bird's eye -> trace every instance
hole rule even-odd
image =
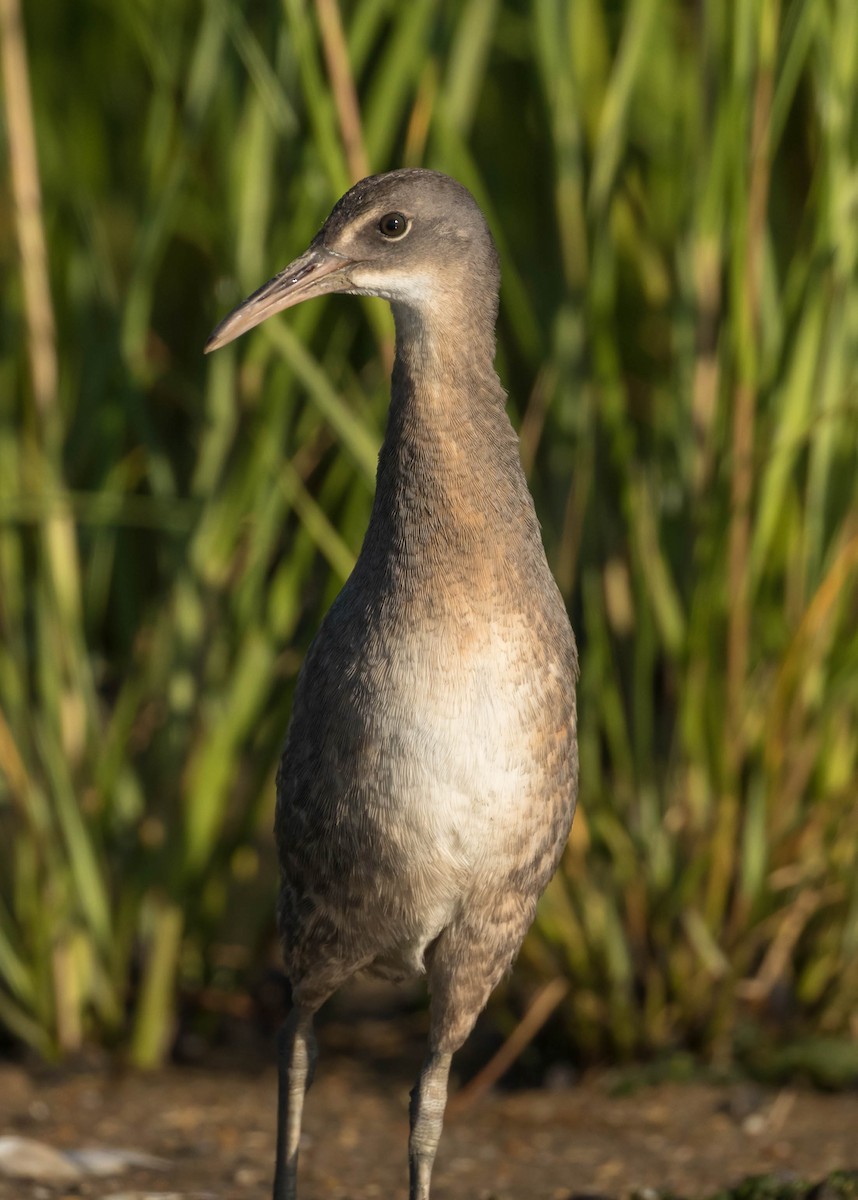
[[[386,238],[394,240],[400,238],[407,232],[409,225],[407,218],[401,213],[397,212],[392,212],[383,216],[379,221],[378,228],[382,235]]]

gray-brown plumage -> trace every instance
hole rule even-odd
[[[426,971],[431,995],[429,1050],[411,1103],[410,1198],[428,1200],[431,1170],[441,1129],[450,1063],[523,940],[539,897],[556,867],[572,822],[577,789],[576,648],[566,611],[547,564],[503,391],[493,368],[499,280],[498,256],[482,214],[466,189],[443,174],[404,170],[363,180],[341,199],[308,250],[220,324],[206,347],[214,350],[281,309],[327,292],[378,295],[390,300],[397,330],[390,410],[370,523],[356,567],[322,624],[302,668],[277,785],[276,837],[282,869],[278,920],[295,1004],[279,1040],[280,1092],[275,1200],[294,1200],[302,1105],[316,1059],[312,1017],[325,1000],[360,968],[399,978]]]

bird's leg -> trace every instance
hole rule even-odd
[[[429,1200],[431,1173],[442,1128],[452,1054],[430,1051],[423,1065],[419,1079],[411,1094],[409,1151],[410,1177],[409,1200]]]
[[[465,912],[439,936],[427,955],[431,1001],[429,1051],[411,1098],[411,1131],[409,1143],[410,1173],[410,1200],[429,1200],[431,1174],[442,1127],[452,1055],[464,1044],[490,994],[515,954],[533,913],[510,892],[506,904],[497,901],[490,912],[481,912],[478,924]]]
[[[311,1083],[317,1057],[316,1039],[313,1030],[313,1011],[296,1005],[278,1033],[278,1090],[277,1153],[273,1200],[297,1200],[297,1167],[302,1115],[305,1094]]]

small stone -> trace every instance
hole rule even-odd
[[[82,1176],[78,1166],[59,1151],[51,1146],[30,1138],[10,1135],[0,1137],[0,1174],[13,1178],[31,1180],[35,1182],[63,1184],[77,1182]]]
[[[176,1192],[166,1193],[162,1192],[127,1191],[119,1193],[112,1193],[105,1197],[104,1200],[189,1200],[188,1197]]]
[[[260,1183],[262,1177],[260,1173],[256,1168],[248,1166],[241,1166],[235,1171],[234,1178],[234,1182],[241,1187],[253,1187]]]
[[[753,1112],[742,1120],[742,1130],[749,1136],[754,1137],[758,1137],[765,1131],[767,1123],[765,1116],[759,1112]]]
[[[175,1192],[158,1192],[134,1190],[114,1193],[104,1196],[102,1200],[221,1200],[217,1193],[202,1192],[183,1193]]]
[[[167,1159],[130,1149],[93,1147],[70,1151],[67,1155],[85,1174],[98,1177],[105,1177],[122,1173],[131,1167],[147,1170],[160,1171],[169,1170],[172,1164]]]

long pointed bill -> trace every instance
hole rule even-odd
[[[205,345],[205,354],[218,349],[261,323],[273,314],[313,297],[334,291],[343,290],[347,284],[342,274],[352,265],[351,260],[333,254],[321,247],[312,247],[239,305],[213,331]]]

